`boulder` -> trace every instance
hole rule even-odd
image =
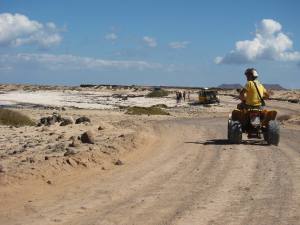
[[[57,113],[53,113],[53,115],[52,116],[44,117],[41,118],[39,124],[38,122],[38,126],[44,125],[47,126],[53,125],[57,122],[61,122],[62,120],[62,119],[61,115]]]
[[[56,117],[48,117],[47,120],[47,124],[45,125],[51,126],[49,125],[53,125],[57,122]]]
[[[52,119],[56,122],[61,122],[62,120],[62,118],[60,114],[56,112],[55,111],[52,115]]]
[[[90,123],[91,121],[88,117],[84,116],[81,116],[83,117],[78,117],[80,118],[76,119],[75,123],[78,124],[87,122]]]
[[[73,139],[71,143],[70,142],[69,147],[79,147],[80,145],[80,141],[77,139]]]
[[[82,143],[94,144],[95,143],[94,138],[94,136],[92,132],[90,131],[86,131],[88,132],[84,132],[81,136],[81,139]]]
[[[119,158],[117,161],[116,160],[114,164],[120,166],[118,165],[123,165],[124,164]]]
[[[46,125],[48,122],[47,121],[47,117],[43,117],[40,119],[40,123],[38,124],[42,125]]]
[[[74,124],[74,121],[72,117],[66,117],[62,118],[62,123],[61,121],[60,126],[66,126],[72,124]]]

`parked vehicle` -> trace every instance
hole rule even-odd
[[[207,104],[220,103],[220,99],[218,95],[218,92],[216,90],[212,90],[205,89],[201,90],[200,90],[198,94],[198,99],[200,104]]]

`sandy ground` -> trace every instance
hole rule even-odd
[[[216,225],[233,224],[300,224],[300,153],[299,149],[300,127],[299,121],[300,105],[287,102],[267,101],[268,107],[278,109],[280,115],[289,115],[289,119],[281,122],[281,140],[279,146],[269,146],[261,141],[244,139],[242,145],[229,145],[226,139],[227,116],[237,102],[233,97],[221,96],[222,104],[209,107],[176,107],[168,109],[172,116],[129,116],[118,110],[93,110],[69,108],[65,111],[58,111],[63,115],[75,118],[84,115],[92,119],[92,123],[62,127],[55,125],[48,127],[15,127],[1,126],[0,139],[0,157],[4,172],[0,173],[0,225],[27,224],[40,225],[47,224],[77,224],[88,225],[105,224],[212,224]],[[95,144],[81,144],[73,149],[75,154],[64,156],[71,141],[70,137],[79,135],[86,130],[91,130],[95,137]],[[16,108],[35,119],[52,113],[53,109],[35,108]]]

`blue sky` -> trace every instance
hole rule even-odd
[[[256,67],[263,83],[279,83],[288,88],[300,88],[300,2],[295,0],[279,1],[204,1],[148,0],[72,1],[4,0],[0,0],[0,82],[7,83],[67,84],[96,83],[203,86],[216,86],[222,83],[245,83],[243,73],[247,67]]]

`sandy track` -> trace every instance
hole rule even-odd
[[[6,225],[15,224],[65,224],[79,225],[114,224],[239,224],[300,224],[300,156],[299,143],[300,131],[283,128],[281,142],[278,147],[264,145],[254,141],[246,141],[241,145],[228,145],[225,140],[226,134],[226,117],[215,118],[185,119],[161,122],[155,125],[155,133],[156,139],[151,140],[151,146],[127,156],[124,160],[126,164],[104,174],[96,170],[88,170],[71,177],[57,178],[53,185],[33,183],[31,187],[11,190],[0,206],[0,224]]]

